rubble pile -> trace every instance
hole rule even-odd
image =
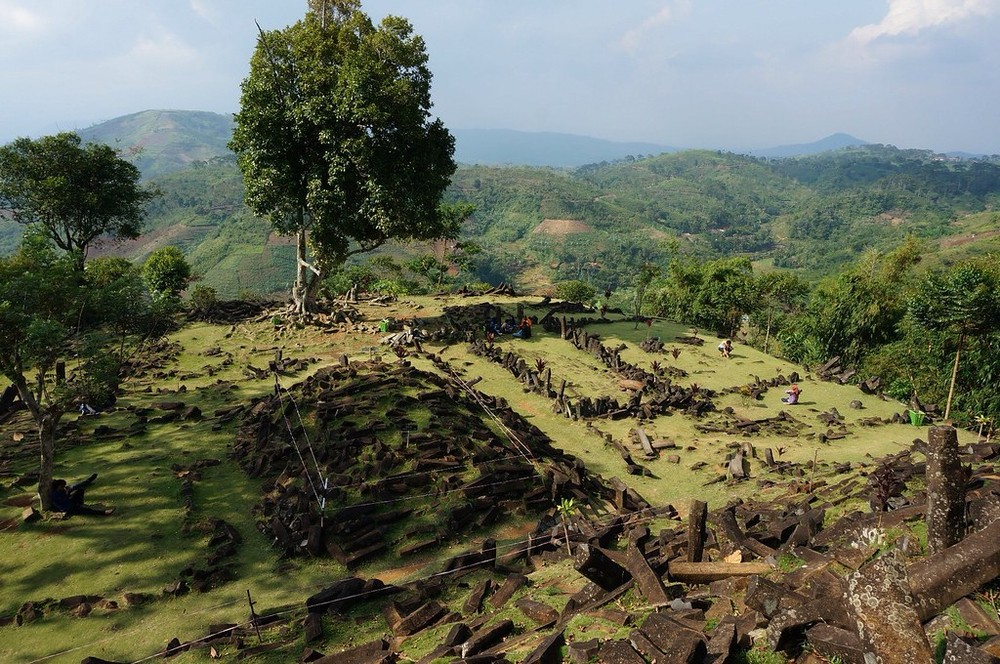
[[[406,557],[454,540],[473,529],[503,521],[510,515],[545,511],[565,496],[598,509],[615,491],[598,477],[590,476],[579,461],[552,447],[547,436],[510,409],[504,401],[483,395],[460,381],[420,371],[404,363],[345,362],[322,370],[286,391],[254,402],[244,413],[232,454],[251,476],[265,478],[264,497],[258,509],[260,527],[286,555],[330,555],[351,568],[387,552]]]

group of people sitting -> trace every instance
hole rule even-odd
[[[531,337],[531,332],[534,322],[532,318],[524,316],[520,322],[516,322],[513,317],[509,317],[502,322],[496,317],[492,317],[486,324],[485,329],[488,339],[492,339],[499,335],[508,334],[515,338],[521,338],[526,339]]]

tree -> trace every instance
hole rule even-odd
[[[93,284],[80,277],[74,256],[59,255],[38,232],[27,233],[18,252],[0,260],[0,373],[12,382],[38,428],[40,447],[40,467],[38,489],[43,509],[49,509],[58,425],[64,413],[79,403],[102,404],[112,400],[119,383],[126,347],[124,337],[139,332],[143,341],[162,330],[164,321],[170,319],[166,312],[149,309],[149,300],[133,287],[143,284],[134,270],[130,273],[119,263],[106,265],[96,271]],[[57,359],[74,356],[73,373],[64,381],[54,370]],[[109,347],[109,333],[116,336],[116,343]]]
[[[650,262],[646,262],[641,265],[633,280],[634,292],[634,315],[635,325],[634,329],[638,329],[638,327],[642,313],[647,290],[655,278],[659,275],[660,271],[658,266]]]
[[[967,337],[980,335],[996,330],[1000,320],[1000,294],[996,291],[1000,285],[1000,276],[992,265],[981,263],[963,263],[943,272],[932,273],[920,283],[910,305],[910,312],[920,325],[930,330],[943,331],[956,336],[954,360],[945,411],[944,420],[949,419],[962,350]]]
[[[406,262],[406,268],[417,275],[424,278],[432,288],[440,286],[448,272],[449,267],[447,264],[440,261],[432,254],[422,254]]]
[[[754,303],[752,263],[744,257],[708,261],[703,267],[702,279],[696,292],[693,307],[693,324],[712,328],[720,335],[733,337],[740,327],[744,315],[752,309]]]
[[[157,193],[139,186],[140,172],[134,165],[124,160],[109,146],[93,143],[81,146],[81,138],[74,133],[61,133],[36,139],[20,138],[0,149],[0,211],[7,211],[15,221],[22,224],[39,224],[53,244],[74,256],[75,270],[82,271],[88,247],[101,236],[108,235],[116,239],[134,239],[141,232],[146,203]]]
[[[762,313],[764,318],[765,336],[763,343],[763,352],[768,353],[773,324],[776,314],[789,310],[803,300],[809,289],[809,285],[794,273],[776,271],[762,274],[757,277],[753,287],[756,294],[753,318]]]
[[[922,252],[917,241],[910,239],[888,254],[871,249],[851,268],[837,276],[824,279],[810,295],[802,325],[805,335],[813,339],[820,350],[816,361],[839,356],[845,365],[856,365],[869,353],[899,336],[899,326],[906,312],[908,295],[912,288],[913,274],[912,267],[918,263]]]
[[[52,477],[56,428],[65,409],[59,392],[44,380],[63,350],[62,344],[70,336],[72,321],[81,294],[71,258],[57,256],[39,237],[28,235],[25,239],[19,252],[11,257],[0,260],[0,369],[5,377],[11,381],[38,427],[40,444],[40,463],[39,492],[44,510],[49,508],[49,489]],[[29,383],[26,372],[33,369],[36,377]]]
[[[230,147],[235,151],[246,186],[246,204],[256,213],[267,217],[277,231],[297,237],[297,271],[292,293],[297,312],[311,310],[324,275],[352,255],[373,250],[389,240],[455,238],[459,229],[453,217],[441,214],[438,203],[456,167],[453,158],[454,140],[440,120],[430,118],[430,75],[424,43],[405,19],[389,16],[376,28],[354,0],[319,0],[300,22],[281,30],[261,32],[250,65],[250,74],[242,83],[241,105]]]
[[[557,298],[570,302],[585,303],[591,303],[595,297],[597,292],[595,286],[579,280],[569,280],[560,282],[555,285],[555,294]]]
[[[147,258],[142,266],[142,276],[151,290],[177,297],[184,290],[191,279],[191,268],[180,249],[174,246],[166,246],[153,251]]]

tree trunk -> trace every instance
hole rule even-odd
[[[306,313],[308,309],[308,297],[310,272],[307,260],[307,230],[300,225],[297,235],[296,252],[296,278],[292,290],[292,295],[295,307],[295,313],[300,314]]]
[[[959,364],[960,354],[965,335],[963,331],[959,337],[958,344],[956,351],[949,391],[947,399],[944,417],[945,422],[949,421],[950,410],[954,392]]]
[[[51,486],[53,478],[56,433],[59,417],[57,413],[47,411],[42,413],[39,425],[40,453],[40,466],[38,488],[42,511],[47,511],[51,510]]]
[[[766,354],[768,353],[770,332],[771,332],[772,318],[772,309],[768,307],[768,314],[767,319],[765,339],[763,348],[763,352]]]
[[[317,305],[318,295],[326,275],[325,271],[322,270],[311,274],[306,293],[305,303],[307,311],[316,311]]]

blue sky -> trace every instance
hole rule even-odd
[[[607,2],[603,0],[367,0],[362,6],[376,21],[387,14],[405,15],[425,38],[434,75],[435,112],[451,127],[566,132],[616,140],[650,141],[673,146],[744,149],[813,141],[840,130],[870,141],[912,147],[1000,154],[1000,0],[695,0]],[[83,127],[150,107],[234,112],[256,37],[255,19],[267,30],[295,22],[305,10],[306,0],[0,0],[0,141]]]

